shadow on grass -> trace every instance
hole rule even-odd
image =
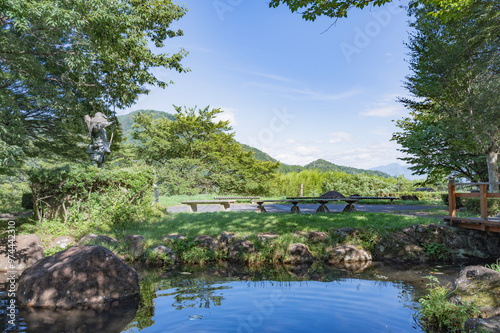
[[[163,237],[169,234],[176,233],[187,236],[207,235],[216,236],[223,232],[230,232],[235,233],[239,236],[246,236],[266,232],[276,233],[281,235],[298,231],[320,231],[327,232],[331,229],[350,228],[370,229],[382,233],[397,230],[415,224],[439,223],[440,219],[432,219],[413,216],[401,216],[383,213],[365,213],[361,212],[353,213],[318,214],[304,214],[300,215],[277,213],[257,214],[253,212],[211,212],[207,213],[173,213],[162,219],[150,220],[139,223],[133,223],[115,231],[118,238],[128,234],[140,234],[153,241],[161,241]]]

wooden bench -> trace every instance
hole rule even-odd
[[[220,211],[230,211],[230,205],[235,203],[237,201],[235,200],[198,200],[194,201],[184,201],[180,203],[188,205],[188,211],[191,212],[197,212],[197,206],[203,204],[219,204],[220,206]]]

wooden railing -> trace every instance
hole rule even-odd
[[[454,183],[453,179],[450,179],[448,186],[449,216],[452,217],[456,217],[456,198],[461,197],[476,198],[480,198],[480,217],[484,220],[488,221],[487,200],[489,198],[500,198],[500,193],[488,193],[488,187],[490,183],[481,182],[471,183]],[[460,193],[456,191],[457,186],[479,186],[479,193]],[[500,183],[493,183],[493,185],[499,185]]]

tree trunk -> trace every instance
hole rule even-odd
[[[486,155],[487,159],[488,171],[489,183],[490,183],[489,187],[490,193],[497,193],[499,188],[498,184],[494,185],[493,183],[495,183],[499,182],[498,158],[498,151],[491,151],[493,152],[488,152]]]

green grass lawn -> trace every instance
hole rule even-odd
[[[68,226],[57,220],[38,223],[33,221],[17,224],[17,234],[35,233],[44,239],[48,239],[60,235],[73,235],[77,240],[84,235],[90,233],[105,234],[118,239],[131,234],[144,236],[148,246],[161,244],[164,236],[174,233],[194,237],[198,235],[204,235],[217,236],[223,232],[231,232],[241,237],[257,234],[261,232],[269,232],[281,235],[292,234],[299,231],[320,231],[327,232],[331,229],[348,228],[358,228],[372,231],[378,234],[382,234],[416,224],[442,223],[442,217],[430,218],[379,213],[370,213],[358,212],[354,213],[314,214],[303,214],[299,215],[283,213],[272,213],[258,214],[254,212],[209,212],[205,213],[169,213],[166,217],[149,219],[141,222],[132,222],[116,226],[110,226],[109,230],[105,232],[98,230],[84,230],[82,226]]]
[[[113,230],[111,235],[119,239],[128,234],[141,234],[151,243],[161,243],[162,237],[174,233],[189,236],[205,235],[216,236],[223,232],[232,232],[240,236],[246,236],[266,232],[270,232],[282,235],[302,231],[321,231],[326,232],[331,229],[350,228],[370,229],[382,234],[386,232],[397,230],[415,224],[441,223],[442,219],[438,218],[427,218],[378,213],[363,213],[305,214],[300,215],[290,214],[259,214],[252,212],[212,212],[208,213],[182,213],[170,214],[165,218],[130,224]]]

